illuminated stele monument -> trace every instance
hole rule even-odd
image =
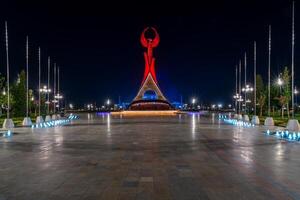
[[[147,48],[147,52],[144,52],[145,66],[144,77],[140,88],[137,95],[129,106],[129,110],[171,110],[172,108],[171,104],[170,104],[161,91],[158,85],[155,70],[155,59],[153,56],[153,48],[157,47],[159,43],[160,39],[158,34],[155,28],[149,27],[142,32],[141,37],[141,43],[143,47]],[[146,38],[145,33],[151,30],[154,34],[154,38]]]

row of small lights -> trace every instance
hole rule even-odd
[[[228,117],[225,115],[219,115],[219,119],[222,120],[227,123],[231,124],[235,126],[242,127],[254,127],[255,125],[249,122],[241,121],[243,120],[232,119]]]
[[[300,141],[300,132],[290,132],[287,130],[278,131],[278,130],[274,132],[272,132],[269,130],[267,130],[266,134],[268,135],[272,135],[276,137],[281,139],[285,139],[291,141]]]
[[[45,128],[52,127],[65,124],[70,122],[70,120],[68,119],[59,119],[61,120],[56,120],[45,122],[39,123],[32,125],[32,128]]]
[[[50,121],[36,124],[32,125],[32,128],[44,128],[53,127],[66,124],[70,122],[72,120],[78,119],[79,117],[75,115],[71,115],[67,118],[69,119],[62,119]]]
[[[76,115],[70,115],[68,118],[68,119],[55,120],[47,122],[40,123],[38,124],[32,125],[32,128],[45,128],[52,127],[56,126],[63,125],[70,122],[71,120],[75,120],[80,118]],[[8,131],[2,134],[2,138],[3,137],[7,138],[12,136],[13,135],[11,130],[8,130]]]

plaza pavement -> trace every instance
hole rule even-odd
[[[18,128],[14,130],[15,134],[9,138],[0,138],[0,200],[17,199],[39,200],[50,199],[56,200],[65,199],[75,200],[102,199],[106,200],[115,199],[153,199],[157,200],[178,199],[257,199],[300,199],[300,143],[281,140],[263,134],[264,127],[242,128],[226,124],[211,116],[193,115],[179,115],[171,117],[119,117],[107,115],[83,114],[80,119],[72,122],[72,124],[60,127],[35,129],[27,128]]]

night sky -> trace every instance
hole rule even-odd
[[[156,58],[156,71],[160,87],[171,102],[180,100],[181,94],[185,102],[190,101],[191,97],[197,97],[199,102],[208,103],[230,103],[234,92],[235,84],[235,66],[246,50],[248,55],[248,77],[253,81],[253,40],[257,41],[258,60],[257,71],[266,77],[267,67],[268,25],[272,24],[272,76],[276,77],[283,66],[290,66],[291,60],[291,1],[287,0],[267,1],[221,1],[208,4],[203,2],[199,5],[174,5],[174,9],[152,2],[145,6],[140,5],[138,9],[125,9],[124,5],[101,5],[49,2],[41,1],[37,3],[10,1],[2,2],[0,16],[0,34],[2,38],[0,42],[0,72],[5,74],[4,29],[4,21],[8,20],[10,59],[12,78],[16,77],[17,72],[25,68],[25,37],[29,34],[30,46],[30,82],[31,88],[35,88],[38,82],[37,47],[42,46],[43,72],[42,82],[46,83],[47,73],[47,56],[51,56],[60,67],[62,75],[61,88],[68,101],[78,105],[95,102],[100,106],[108,97],[116,102],[120,95],[122,101],[129,102],[134,98],[140,86],[143,76],[144,66],[143,53],[145,49],[140,44],[140,35],[143,29],[148,26],[153,26],[157,28],[161,38],[160,45],[153,51]],[[300,5],[296,5],[296,61],[295,65],[296,85],[300,85],[300,63],[297,33],[300,33],[300,24],[299,15]]]

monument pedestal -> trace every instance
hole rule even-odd
[[[274,126],[274,121],[272,117],[267,117],[265,120],[264,125],[267,126]]]
[[[290,119],[288,122],[287,126],[286,128],[290,131],[295,132],[299,132],[300,130],[300,126],[298,120],[294,119]]]
[[[243,118],[241,114],[238,114],[237,120],[243,120]]]
[[[55,114],[52,115],[52,120],[57,120],[57,115]]]
[[[12,119],[5,119],[3,124],[3,128],[5,129],[9,129],[14,128],[14,124]]]
[[[248,115],[244,115],[243,117],[243,121],[248,122],[249,122],[249,116]]]
[[[38,116],[36,119],[36,124],[41,123],[45,122],[44,121],[43,117],[42,116]]]
[[[25,117],[23,120],[22,125],[25,126],[31,126],[32,124],[31,118],[29,117]]]
[[[252,117],[251,123],[257,125],[261,124],[260,123],[259,117],[255,115],[253,116]]]
[[[49,115],[48,114],[45,118],[45,121],[48,122],[52,120],[51,116]]]

